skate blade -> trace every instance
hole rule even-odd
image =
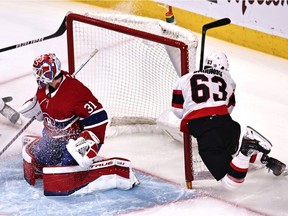
[[[273,146],[271,142],[265,137],[253,128],[251,126],[247,126],[246,129],[246,134],[249,135],[247,136],[252,138],[258,140],[261,142],[261,140],[264,145],[264,142],[266,146],[271,148]]]

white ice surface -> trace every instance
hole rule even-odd
[[[288,96],[288,61],[283,59],[221,41],[208,37],[206,41],[206,54],[213,50],[225,52],[229,59],[231,73],[237,84],[236,95],[237,104],[232,117],[240,123],[243,131],[246,125],[251,125],[268,138],[273,144],[271,155],[287,163],[288,150],[286,142]],[[224,190],[217,181],[199,181],[193,182],[194,188],[203,194],[202,197],[131,213],[131,215],[173,215],[180,213],[184,215],[265,215],[288,215],[288,202],[287,177],[275,177],[263,170],[247,174],[246,182],[238,191],[230,192]],[[0,48],[16,44],[49,35],[56,31],[68,11],[79,12],[101,12],[103,9],[87,5],[65,1],[0,1],[0,18],[1,33]],[[183,149],[180,144],[164,137],[154,135],[146,136],[137,134],[129,137],[124,136],[107,139],[106,143],[101,150],[101,155],[105,157],[119,156],[129,158],[136,168],[149,172],[185,187],[183,159]],[[32,62],[36,55],[48,52],[55,52],[62,61],[64,69],[67,65],[66,39],[65,35],[53,40],[49,40],[38,45],[24,47],[0,53],[0,97],[13,96],[14,100],[9,104],[15,108],[19,108],[22,103],[35,94],[36,84],[31,71]],[[12,126],[4,117],[0,115],[0,150],[20,131],[21,126]],[[20,153],[20,139],[17,139],[5,153],[1,156],[1,160],[5,160],[11,156]],[[40,135],[42,127],[40,123],[34,122],[24,133]],[[55,215],[56,209],[52,209],[47,214]],[[73,208],[67,213],[73,215]],[[0,184],[0,189],[6,186]]]

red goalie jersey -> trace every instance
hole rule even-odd
[[[103,142],[106,130],[102,128],[107,126],[108,121],[107,114],[98,101],[93,95],[90,90],[79,81],[73,78],[66,72],[62,71],[63,75],[63,78],[56,90],[51,93],[49,85],[44,88],[38,88],[36,96],[41,108],[43,115],[44,126],[49,137],[57,139],[59,138],[66,140],[77,138],[80,132],[84,130],[92,131],[99,139],[101,144]]]

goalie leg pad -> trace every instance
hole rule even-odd
[[[77,194],[87,193],[92,192],[117,188],[120,189],[127,190],[139,184],[139,182],[136,177],[136,176],[132,170],[130,161],[126,159],[120,158],[113,158],[105,160],[94,162],[88,170],[78,166],[54,167],[44,167],[43,174],[44,196],[66,196],[72,194],[77,191]]]
[[[140,182],[136,176],[132,168],[131,163],[130,161],[119,158],[115,160],[116,164],[116,166],[120,167],[117,169],[116,170],[116,178],[117,176],[116,183],[116,188],[124,190],[128,190],[134,187],[135,186],[140,184]],[[128,177],[127,174],[127,167],[128,169]],[[121,170],[120,168],[121,166]]]
[[[36,181],[36,179],[41,178],[42,178],[42,167],[36,163],[35,159],[31,152],[31,149],[38,143],[40,138],[36,136],[24,136],[22,140],[23,145],[22,150],[23,163],[23,167],[24,179],[31,185],[35,185]]]

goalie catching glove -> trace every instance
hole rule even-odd
[[[35,116],[38,121],[42,121],[43,119],[43,115],[42,111],[40,107],[40,105],[35,95],[34,97],[29,100],[25,102],[19,110],[19,114],[20,112],[24,117],[29,118],[33,118]]]
[[[81,132],[78,138],[75,140],[70,139],[66,147],[68,151],[71,155],[81,167],[85,169],[89,168],[92,164],[97,155],[99,150],[98,145],[100,142],[98,138],[93,132],[85,130],[86,131]]]

